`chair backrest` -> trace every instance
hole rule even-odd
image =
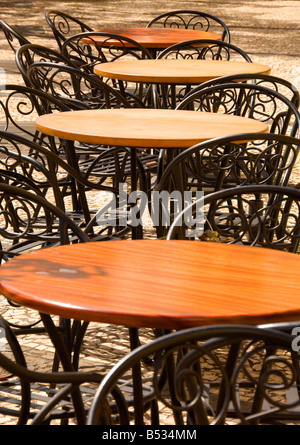
[[[95,64],[117,60],[124,57],[138,59],[152,58],[149,50],[136,41],[127,37],[112,33],[106,32],[86,32],[74,35],[68,38],[64,43],[61,50],[62,54],[73,62],[79,64],[80,68],[92,73]],[[97,37],[101,39],[101,43],[97,41]]]
[[[294,419],[300,403],[297,387],[299,376],[299,367],[298,352],[293,350],[293,336],[289,333],[255,327],[238,325],[220,325],[185,329],[165,335],[135,349],[118,362],[104,377],[95,395],[87,421],[87,425],[128,425],[132,423],[150,425],[190,425],[250,424],[264,424],[281,419]],[[287,395],[289,390],[297,392],[290,403]],[[128,397],[128,387],[134,389],[134,400]],[[149,358],[153,358],[153,363],[149,364]]]
[[[300,116],[299,112],[293,103],[284,96],[276,91],[257,84],[238,82],[232,82],[228,83],[222,83],[202,89],[197,87],[187,95],[177,107],[177,109],[185,109],[212,112],[216,112],[237,115],[259,120],[268,124],[270,133],[285,134],[298,137],[300,126]]]
[[[15,54],[19,47],[26,44],[30,44],[30,41],[27,39],[15,29],[6,23],[4,20],[0,19],[0,27],[4,33],[5,36],[9,45]]]
[[[193,89],[193,93],[199,90],[212,86],[224,83],[229,83],[234,81],[251,83],[263,86],[270,89],[278,92],[290,100],[295,106],[298,110],[300,103],[300,93],[296,85],[285,79],[275,76],[267,74],[237,74],[233,75],[224,76],[207,81],[198,86]]]
[[[22,85],[7,84],[2,86],[0,93],[0,129],[14,133],[26,138],[32,141],[46,145],[55,152],[60,151],[59,142],[55,140],[51,137],[40,133],[35,129],[34,122],[36,118],[40,115],[51,113],[55,111],[69,111],[72,109],[61,100],[39,90]]]
[[[37,44],[28,44],[24,45],[17,50],[15,56],[16,64],[23,78],[26,85],[31,86],[30,82],[27,75],[27,71],[29,67],[33,64],[41,61],[46,62],[59,63],[74,66],[76,67],[69,59],[65,58],[61,53],[45,46]]]
[[[256,133],[258,134],[241,134],[218,138],[203,142],[181,152],[166,166],[158,182],[154,188],[152,210],[155,220],[159,236],[163,236],[172,222],[174,215],[186,206],[187,202],[191,202],[199,197],[199,193],[209,194],[225,188],[239,187],[251,184],[260,185],[287,185],[290,179],[297,160],[300,147],[300,140],[282,135]],[[174,198],[171,200],[166,199],[166,192]]]
[[[121,107],[143,107],[142,103],[136,95],[124,92],[124,96],[120,92],[103,81],[95,74],[88,73],[73,67],[62,64],[47,62],[39,62],[31,65],[27,71],[28,80],[34,88],[45,92],[62,101],[71,108],[83,108],[87,109]]]
[[[209,194],[197,200],[192,204],[188,205],[184,210],[175,217],[167,235],[167,239],[185,239],[220,242],[234,244],[243,244],[287,251],[297,253],[300,239],[300,190],[295,188],[272,185],[247,185],[239,187],[225,189]]]
[[[46,247],[51,245],[64,244],[69,244],[74,240],[85,242],[90,241],[84,233],[70,217],[61,209],[44,197],[35,189],[29,187],[29,183],[20,181],[21,175],[14,181],[11,179],[9,184],[0,181],[0,202],[1,222],[0,226],[1,238],[1,260],[6,260],[14,256],[39,247]],[[1,175],[2,180],[5,175]]]
[[[200,30],[213,32],[221,34],[221,39],[224,41],[230,42],[230,32],[227,25],[219,18],[210,14],[198,11],[192,10],[175,10],[163,13],[153,18],[146,26],[147,27],[181,28],[192,29],[200,29]]]
[[[228,60],[245,61],[251,63],[252,61],[248,54],[240,48],[232,44],[227,42],[209,39],[194,39],[192,40],[188,40],[174,44],[161,51],[157,57],[159,59],[163,58],[182,59],[193,59],[216,60]]]
[[[46,12],[45,16],[46,20],[52,31],[60,50],[64,41],[70,36],[75,34],[79,32],[93,31],[91,27],[77,18],[68,14],[64,12],[55,10],[51,10]]]

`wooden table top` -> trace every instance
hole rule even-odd
[[[239,74],[267,74],[271,72],[270,67],[260,64],[234,61],[212,60],[178,59],[145,59],[139,60],[136,59],[132,60],[119,60],[108,63],[97,64],[94,68],[95,73],[102,76],[120,80],[137,81],[156,83],[167,83],[186,84],[201,83],[218,77]]]
[[[39,116],[34,123],[37,130],[63,139],[74,140],[89,143],[123,146],[151,148],[187,148],[199,142],[217,137],[250,132],[268,132],[268,125],[257,120],[227,114],[199,112],[183,110],[141,109],[115,109],[83,110],[48,114]]]
[[[271,322],[297,320],[300,315],[299,280],[300,255],[263,248],[193,241],[139,240],[128,240],[77,244],[37,250],[24,254],[9,261],[0,267],[0,289],[2,294],[16,303],[48,314],[59,315],[68,318],[138,327],[151,327],[177,329],[201,325],[228,323],[253,324]]]
[[[180,28],[157,28],[153,27],[149,28],[143,27],[136,27],[134,28],[116,28],[103,30],[101,29],[96,32],[104,32],[116,34],[129,38],[138,42],[145,47],[149,49],[163,49],[180,42],[193,39],[207,39],[220,40],[221,36],[218,34],[206,31]],[[102,45],[106,38],[99,36],[93,36],[93,41]],[[89,41],[86,37],[83,41]],[[111,44],[110,40],[109,44]]]

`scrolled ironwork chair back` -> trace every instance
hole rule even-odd
[[[31,42],[16,30],[7,23],[4,20],[0,19],[0,28],[3,32],[10,47],[13,51],[15,54],[19,47],[26,44],[30,44]]]
[[[272,90],[261,85],[236,82],[231,82],[207,87],[202,89],[196,89],[187,95],[177,107],[177,109],[192,109],[196,111],[216,112],[246,117],[262,121],[268,124],[270,133],[285,134],[298,137],[300,126],[300,115],[295,105],[288,99],[276,91]]]
[[[92,31],[94,30],[91,27],[77,18],[63,12],[55,10],[51,10],[46,12],[45,17],[46,21],[50,27],[52,31],[58,45],[59,49],[61,49],[64,42],[69,36],[76,34],[79,32]]]
[[[297,411],[300,401],[297,389],[299,378],[299,353],[292,348],[293,336],[279,331],[247,326],[219,326],[191,328],[165,335],[135,350],[122,359],[104,378],[97,392],[88,417],[88,424],[98,425],[129,424],[162,425],[169,424],[183,425],[258,424],[277,422],[297,419]],[[138,402],[142,389],[141,380],[152,392],[152,401],[139,404],[133,412],[122,398],[119,403],[111,393],[117,389],[126,394],[126,380],[132,378],[137,366],[140,366],[141,382],[135,373],[135,395]],[[148,365],[144,362],[145,357],[154,357],[154,365]],[[290,390],[295,391],[293,399],[288,401],[286,393]]]
[[[167,235],[167,239],[186,239],[204,241],[209,241],[256,246],[298,253],[300,237],[300,191],[295,188],[272,185],[247,185],[218,191],[201,198],[185,208],[183,212],[177,215],[173,222]]]
[[[98,63],[112,62],[124,57],[128,58],[139,59],[152,58],[151,54],[145,47],[134,40],[127,37],[112,33],[106,32],[87,32],[74,35],[68,38],[64,43],[61,51],[63,55],[72,61],[80,64],[81,69],[84,69],[89,72],[93,73],[93,67]],[[97,37],[103,38],[102,42],[97,41]]]
[[[190,29],[194,29],[198,30],[209,31],[221,34],[221,39],[224,41],[230,42],[230,32],[228,26],[219,18],[213,15],[199,11],[191,10],[173,10],[159,15],[148,22],[147,27],[181,28]]]
[[[195,39],[181,42],[173,45],[160,52],[160,54],[156,57],[159,59],[163,58],[174,59],[189,59],[212,60],[237,60],[251,63],[251,59],[245,51],[235,45],[221,41],[209,39]]]

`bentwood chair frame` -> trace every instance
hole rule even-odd
[[[0,27],[3,31],[9,45],[15,54],[19,47],[26,44],[30,44],[31,42],[27,39],[14,28],[4,21],[4,20],[0,19]],[[16,43],[17,40],[17,45]]]
[[[225,83],[238,82],[252,83],[254,84],[263,86],[272,90],[276,91],[284,96],[290,100],[295,106],[298,110],[300,103],[300,93],[296,85],[285,79],[275,76],[268,74],[256,74],[239,74],[224,76],[204,82],[199,86],[194,88],[192,92],[193,93],[202,89],[212,86]]]
[[[159,219],[156,215],[156,221],[161,221],[161,225],[156,226],[159,237],[164,236],[166,228],[173,218],[171,203],[163,199],[165,189],[176,198],[175,194],[180,192],[180,196],[184,197],[184,192],[192,195],[190,199],[196,199],[199,192],[207,195],[222,189],[234,187],[239,187],[252,184],[261,185],[279,185],[284,186],[288,184],[299,153],[300,145],[300,139],[282,135],[266,133],[248,133],[217,138],[200,143],[177,154],[166,167],[162,174],[160,179],[153,189],[159,198],[152,205],[152,213],[155,214],[155,209],[159,210]],[[186,203],[181,200],[176,205],[172,202],[174,209],[183,209]]]
[[[299,248],[300,234],[300,190],[292,187],[272,185],[247,185],[243,186],[220,190],[203,197],[186,207],[182,212],[177,214],[172,223],[167,235],[167,240],[174,239],[185,239],[220,242],[232,244],[243,244],[297,253]]]
[[[199,11],[191,10],[173,10],[161,14],[157,16],[150,20],[146,26],[147,28],[152,27],[157,27],[161,26],[165,28],[176,28],[195,29],[199,29],[205,31],[209,31],[218,32],[220,28],[222,31],[221,40],[224,41],[230,42],[230,32],[228,26],[219,18],[213,15]]]
[[[174,425],[220,425],[233,422],[239,425],[247,425],[285,423],[288,419],[296,421],[300,400],[297,388],[299,380],[299,353],[292,348],[293,335],[274,330],[242,325],[220,325],[185,329],[164,335],[134,350],[117,363],[104,378],[99,387],[89,412],[87,425],[165,425],[165,418]],[[134,381],[135,407],[130,409],[124,398],[117,400],[112,392],[118,389],[126,396],[126,385],[120,384],[127,378]],[[142,382],[148,385],[152,395],[152,403],[146,412],[141,393]],[[155,357],[155,364],[151,366],[145,365],[144,358]],[[286,393],[290,390],[295,391],[291,402],[286,401]]]
[[[94,31],[91,27],[79,19],[64,12],[56,10],[51,10],[46,12],[45,17],[46,21],[50,27],[52,31],[57,43],[60,50],[61,50],[63,44],[68,37],[75,34],[79,32]]]
[[[208,39],[195,39],[193,40],[189,40],[177,43],[161,51],[157,58],[158,59],[181,59],[220,60],[235,60],[252,63],[250,56],[243,50],[235,45],[227,42]],[[170,87],[164,86],[164,90],[170,90],[166,100],[165,98],[164,107],[169,107],[174,108],[174,103],[178,105],[191,90],[194,91],[192,85],[180,86],[171,85]],[[163,97],[163,99],[166,95],[166,91]]]

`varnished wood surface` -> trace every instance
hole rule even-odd
[[[35,122],[36,129],[47,134],[61,138],[89,143],[150,148],[185,148],[209,139],[238,133],[257,132],[268,132],[268,125],[257,120],[227,114],[199,112],[183,110],[136,109],[102,109],[98,110],[89,110],[55,113],[39,116]]]
[[[194,241],[130,240],[88,243],[44,249],[18,256],[0,267],[0,291],[7,297],[19,304],[47,313],[73,318],[139,327],[178,328],[219,323],[241,323],[252,324],[275,321],[298,320],[300,315],[299,278],[300,256],[270,249]]]
[[[103,32],[112,33],[127,37],[138,42],[148,49],[161,49],[166,48],[172,45],[186,40],[197,39],[206,39],[221,40],[221,35],[207,31],[178,28],[155,28],[137,27],[135,28],[122,28],[104,29],[106,30],[98,29],[97,32]],[[108,37],[97,36],[93,36],[93,41],[102,45]],[[89,41],[87,38],[82,41]],[[110,40],[108,44],[112,44]],[[118,44],[117,40],[115,44]]]
[[[118,60],[113,62],[97,64],[94,69],[95,73],[102,76],[120,80],[137,81],[156,83],[163,83],[188,84],[199,83],[223,76],[239,74],[269,74],[271,70],[268,66],[262,64],[233,61],[213,60],[177,59],[156,59],[152,60],[146,59],[141,60]]]

